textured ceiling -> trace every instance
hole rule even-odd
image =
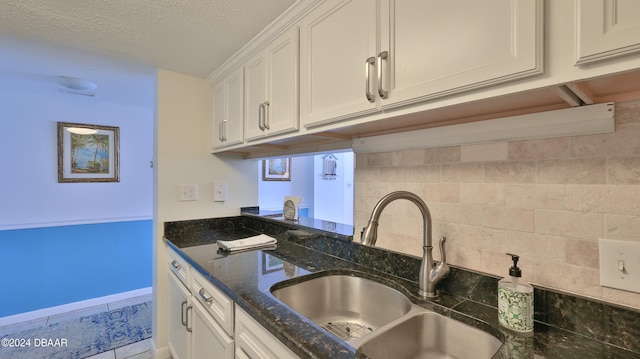
[[[207,76],[294,2],[292,0],[95,0],[4,0],[0,2],[0,33],[21,39],[46,43],[153,66],[203,78]]]
[[[0,5],[0,86],[50,92],[52,88],[51,76],[73,76],[98,83],[97,95],[100,99],[146,106],[152,106],[155,68],[160,68],[198,77],[205,78],[292,4],[295,0],[1,0]]]

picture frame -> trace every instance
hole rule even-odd
[[[64,122],[57,122],[58,150],[58,183],[93,182],[119,182],[119,127]]]
[[[262,181],[291,181],[291,160],[290,156],[285,158],[279,158],[267,159],[262,161]]]
[[[284,263],[282,259],[271,255],[263,251],[262,254],[262,274],[267,274],[283,270],[284,268]]]

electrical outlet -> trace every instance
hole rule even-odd
[[[214,201],[217,202],[225,202],[227,199],[227,184],[224,182],[218,182],[218,181],[214,183]]]
[[[603,286],[625,290],[640,293],[640,242],[625,241],[606,239],[600,239],[599,244],[600,278],[600,285]]]
[[[179,195],[180,201],[195,201],[198,199],[197,188],[197,184],[184,184],[179,186]]]

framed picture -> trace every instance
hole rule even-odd
[[[283,260],[274,256],[272,256],[263,251],[262,254],[262,274],[266,274],[278,271],[283,270],[284,266]]]
[[[119,182],[119,128],[115,127],[73,123],[57,122],[58,146],[58,182],[62,183],[71,182]]]
[[[263,160],[262,163],[262,181],[291,181],[291,157],[288,158],[279,158]]]

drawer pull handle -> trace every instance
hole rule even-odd
[[[201,298],[208,304],[211,305],[213,301],[213,300],[212,296],[207,296],[208,293],[206,292],[204,288],[201,288],[198,293]]]
[[[382,60],[385,60],[388,64],[388,55],[389,55],[388,51],[382,51],[378,56],[377,77],[378,89],[378,93],[382,99],[387,99],[388,97],[388,91],[387,91],[383,89],[382,68]]]
[[[185,307],[187,303],[187,300],[184,300],[181,305],[181,322],[183,326],[187,327],[187,322],[185,318]]]
[[[175,269],[179,271],[181,269],[181,265],[175,260],[174,259],[171,263],[171,264]]]
[[[189,316],[188,315],[189,311],[193,309],[193,305],[192,307],[191,305],[187,307],[187,323],[185,325],[187,331],[191,333],[192,331],[192,327],[189,326],[188,320]]]

